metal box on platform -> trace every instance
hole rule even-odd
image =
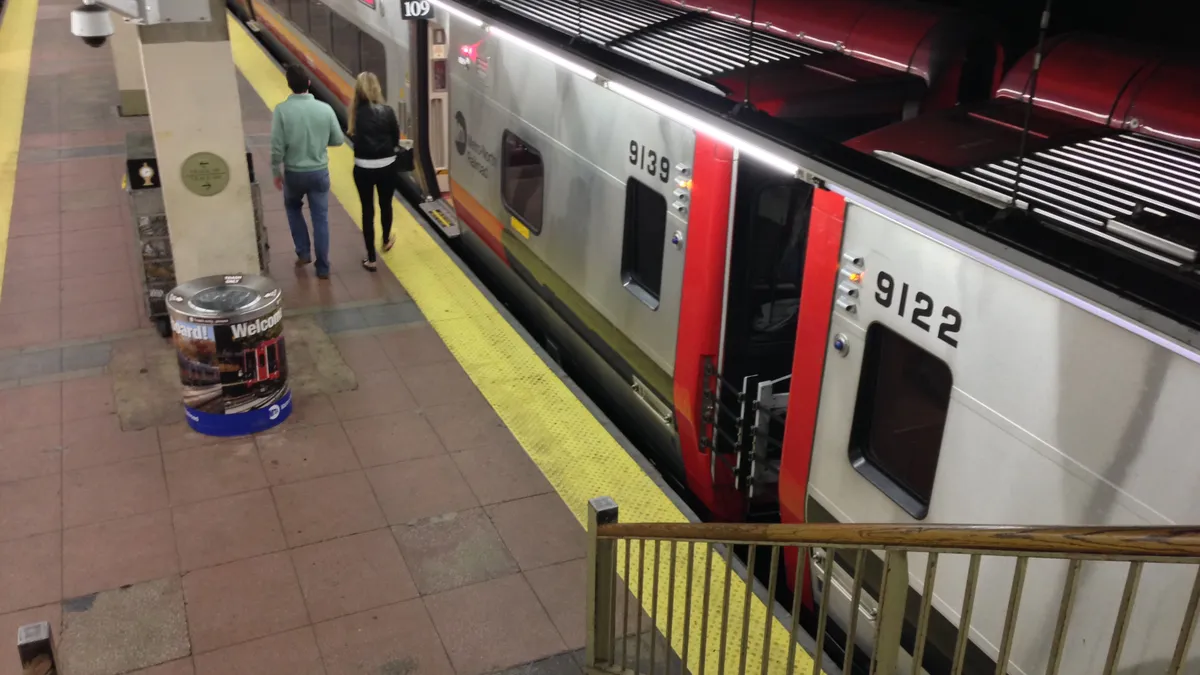
[[[129,131],[126,136],[126,183],[135,229],[136,259],[142,272],[144,301],[147,314],[165,338],[171,331],[166,305],[166,295],[177,283],[172,249],[158,166],[152,133],[145,131]],[[251,153],[247,149],[246,158],[249,173],[260,273],[264,275],[269,274],[269,244],[264,222],[261,189],[256,179]]]

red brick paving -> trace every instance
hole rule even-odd
[[[582,531],[426,323],[380,333],[336,336],[335,342],[361,382],[358,391],[296,399],[293,417],[279,430],[253,438],[213,440],[191,432],[182,421],[143,431],[122,431],[115,415],[112,377],[104,370],[0,384],[0,635],[11,635],[20,624],[46,619],[59,629],[62,600],[163,577],[182,576],[192,656],[137,672],[147,675],[332,675],[386,672],[475,675],[518,665],[582,645]],[[152,333],[143,311],[128,206],[120,187],[125,131],[147,128],[147,120],[115,117],[116,89],[108,48],[87,49],[68,33],[69,2],[43,0],[39,13],[0,311],[0,358],[38,360],[63,343],[143,339]],[[330,307],[349,302],[406,300],[406,293],[387,272],[371,275],[359,269],[361,239],[344,209],[331,206],[333,278],[326,283],[292,269],[288,231],[279,195],[267,185],[264,199],[274,266],[289,308]],[[242,82],[243,106],[249,135],[269,131],[269,114]],[[11,653],[0,653],[0,675],[17,675]],[[260,176],[268,157],[260,143],[251,147]],[[104,155],[54,160],[61,151]]]

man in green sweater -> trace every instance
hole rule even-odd
[[[286,79],[292,94],[274,109],[271,134],[271,166],[276,188],[283,191],[285,208],[299,266],[313,262],[308,229],[302,210],[304,197],[307,196],[312,220],[312,242],[315,246],[317,277],[327,280],[330,274],[328,211],[330,184],[327,148],[343,145],[344,137],[338,119],[330,106],[316,99],[309,91],[311,83],[303,68],[293,64],[286,69]]]

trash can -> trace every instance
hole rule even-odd
[[[281,290],[269,278],[255,275],[206,276],[175,287],[166,297],[179,367],[183,401],[189,426],[199,433],[215,436],[247,435],[270,429],[286,420],[292,409],[283,328]]]

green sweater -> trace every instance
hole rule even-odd
[[[338,119],[330,106],[315,99],[311,93],[291,95],[277,106],[273,113],[271,136],[271,162],[273,177],[282,176],[281,170],[296,172],[308,172],[326,169],[328,165],[327,147],[335,147],[343,144],[344,138]]]

